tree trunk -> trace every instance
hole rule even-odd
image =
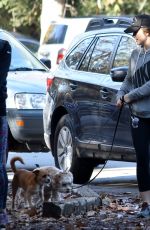
[[[50,21],[57,20],[59,18],[64,17],[65,0],[42,0],[42,4],[41,21],[41,29],[40,44],[43,40],[43,37],[48,28]]]

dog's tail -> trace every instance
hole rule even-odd
[[[24,162],[22,158],[20,157],[13,157],[10,162],[10,164],[11,168],[14,173],[17,171],[15,164],[16,161],[18,161],[22,163],[23,165],[24,163]]]

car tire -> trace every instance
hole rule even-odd
[[[81,158],[78,157],[76,152],[75,139],[75,135],[72,121],[69,115],[67,114],[62,117],[59,121],[56,128],[54,139],[54,151],[55,165],[59,168],[65,170],[71,171],[73,174],[74,179],[74,183],[79,184],[87,183],[90,178],[94,168],[97,165],[93,159]]]

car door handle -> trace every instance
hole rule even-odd
[[[100,94],[102,99],[107,99],[109,96],[109,92],[106,90],[100,90]]]
[[[74,83],[70,83],[69,85],[71,89],[72,90],[76,90],[76,89],[78,85]]]

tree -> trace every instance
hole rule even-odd
[[[81,16],[102,15],[134,15],[140,13],[150,13],[150,5],[148,0],[142,0],[144,1],[139,0],[135,1],[131,0],[44,0],[47,1],[47,9],[48,13],[44,15],[47,21],[54,19],[58,16],[62,17],[67,16],[71,17],[74,16]],[[0,0],[0,26],[5,29],[10,30],[15,30],[19,32],[26,33],[38,38],[40,37],[40,19],[42,20],[40,16],[42,8],[42,0]]]
[[[135,1],[131,0],[90,0],[75,0],[74,3],[78,13],[78,16],[83,15],[85,16],[94,15],[133,15],[141,13],[150,13],[150,5],[148,0],[142,0],[144,1],[139,0]]]
[[[29,33],[33,35],[31,36],[39,37],[40,33],[40,17],[39,17],[41,12],[42,2],[41,0],[17,0],[13,1],[7,0],[1,0],[0,3],[0,12],[1,10],[0,18],[1,26],[6,29],[12,30],[16,31],[15,30],[25,33]]]

